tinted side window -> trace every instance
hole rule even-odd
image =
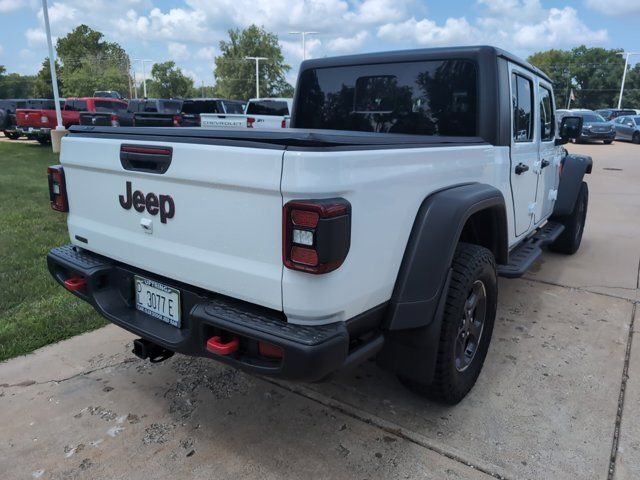
[[[146,103],[145,101],[144,111],[147,112],[158,112],[158,109],[155,101],[147,101]]]
[[[109,112],[124,111],[127,106],[119,102],[100,100],[95,100],[95,108],[97,112]]]
[[[525,142],[532,141],[533,137],[533,108],[533,88],[532,81],[515,73],[512,76],[512,96],[513,118],[513,138],[515,142]]]
[[[426,135],[457,136],[477,136],[477,73],[475,63],[467,60],[431,61],[394,63],[322,68],[306,70],[301,73],[295,124],[295,128],[309,128]]]
[[[253,101],[249,103],[247,110],[247,114],[261,115],[284,116],[289,115],[289,111],[287,103],[283,101],[263,100],[265,101]]]
[[[541,141],[549,141],[553,139],[555,132],[554,133],[555,122],[553,117],[552,100],[551,92],[546,87],[540,87],[538,93],[540,101],[540,121]]]

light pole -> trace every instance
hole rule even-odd
[[[42,0],[43,15],[44,19],[47,40],[49,55],[49,60],[55,107],[57,124],[56,126],[56,130],[64,130],[62,119],[59,97],[59,93],[55,65],[54,49],[52,43],[49,19],[47,0]]]
[[[617,109],[621,109],[622,99],[624,88],[629,57],[631,55],[639,55],[640,53],[640,52],[619,52],[616,54],[625,56],[625,62],[619,97]]]
[[[134,59],[134,61],[138,61],[141,63],[142,69],[143,86],[143,90],[144,98],[147,98],[146,76],[145,69],[145,63],[153,63],[153,60],[143,59]]]
[[[320,32],[314,31],[291,31],[293,32],[289,32],[289,34],[294,35],[301,35],[302,39],[302,43],[303,59],[304,61],[306,58],[306,36],[309,35],[317,34]]]
[[[256,74],[256,98],[258,99],[260,98],[259,89],[259,61],[262,60],[268,60],[268,58],[266,57],[251,57],[247,56],[244,60],[254,60],[256,64],[255,65],[256,71],[255,76]]]

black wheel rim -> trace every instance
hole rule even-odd
[[[487,298],[485,286],[481,280],[476,280],[473,284],[464,305],[464,309],[455,343],[455,362],[456,370],[460,372],[465,371],[472,363],[478,350],[482,336],[486,316]]]

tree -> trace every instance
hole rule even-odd
[[[267,57],[266,61],[260,61],[259,69],[260,97],[293,96],[293,87],[286,82],[285,75],[291,67],[284,62],[284,57],[276,35],[267,31],[253,24],[244,30],[232,29],[228,31],[229,41],[220,41],[220,49],[222,53],[215,61],[214,75],[217,80],[217,91],[220,96],[233,99],[247,99],[255,96],[256,75],[254,61],[245,59],[245,57]]]
[[[43,61],[40,69],[35,77],[33,91],[33,96],[37,98],[53,98],[53,92],[50,68],[49,59],[47,56]],[[62,96],[64,96],[64,87],[61,81],[61,68],[60,63],[56,60],[55,64],[57,79],[58,77],[58,86]]]
[[[618,54],[622,51],[618,49],[590,48],[583,45],[569,51],[559,50],[551,50],[536,53],[528,58],[528,61],[542,70],[549,75],[553,82],[556,93],[556,100],[559,106],[565,106],[571,89],[575,91],[576,101],[572,103],[572,107],[588,108],[593,109],[616,106],[624,67],[624,59]]]
[[[183,74],[182,70],[176,66],[174,61],[166,61],[168,62],[158,63],[153,65],[151,72],[152,79],[147,82],[147,93],[150,97],[167,98],[181,98],[190,96],[194,88],[194,80]]]
[[[114,42],[107,42],[103,40],[104,35],[100,32],[96,31],[85,25],[80,25],[71,32],[57,41],[56,48],[61,67],[58,76],[61,96],[91,96],[95,90],[116,90],[125,95],[130,91],[131,79],[129,74],[130,66],[130,59],[122,47]]]

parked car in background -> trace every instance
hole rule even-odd
[[[0,108],[6,111],[4,122],[0,124],[0,131],[2,131],[7,138],[14,140],[19,138],[24,134],[17,128],[16,119],[16,109],[37,109],[44,108],[49,105],[53,105],[53,99],[6,99],[4,100],[0,100]]]
[[[600,115],[594,112],[575,110],[571,111],[571,116],[581,116],[583,120],[582,134],[574,141],[579,142],[585,142],[597,140],[601,140],[606,144],[611,144],[615,138],[616,132],[613,124],[607,121]]]
[[[181,117],[183,103],[183,99],[134,99],[129,101],[129,106],[126,114],[131,116],[131,124],[134,126],[153,126],[176,127],[181,126],[182,116]]]
[[[108,90],[106,91],[98,91],[94,92],[94,97],[108,98],[123,99],[121,95],[118,91]]]
[[[20,109],[16,110],[16,121],[18,130],[29,138],[37,140],[44,145],[50,141],[50,132],[57,124],[56,113],[53,99],[42,108]],[[83,97],[79,98],[69,98],[65,101],[61,101],[61,113],[63,126],[68,129],[71,125],[80,125],[80,116],[82,112],[94,112],[98,109],[110,109],[114,103],[124,106],[126,109],[127,103],[121,100],[106,98]]]
[[[632,109],[620,109],[608,108],[606,109],[598,109],[594,112],[602,116],[605,120],[609,121],[614,119],[620,116],[627,115],[636,115],[636,111]]]
[[[82,111],[80,114],[80,125],[109,126],[120,126],[123,122],[127,127],[132,125],[124,119],[127,117],[128,105],[126,101],[109,98],[103,98],[95,101],[94,110],[90,111]]]
[[[244,115],[244,109],[243,102],[233,100],[229,100],[217,98],[197,98],[193,99],[188,99],[184,100],[182,108],[182,121],[181,125],[185,127],[192,126],[201,127],[201,114],[216,114],[223,118],[228,114],[235,115]]]
[[[631,115],[627,116],[622,116],[618,117],[612,122],[614,126],[616,134],[615,136],[616,140],[629,140],[636,144],[640,144],[640,115]]]
[[[228,114],[223,115],[217,114],[201,114],[201,126],[207,128],[267,128],[272,129],[287,128],[290,119],[290,115],[292,104],[292,99],[286,98],[266,98],[262,99],[250,99],[243,114],[232,115]]]

